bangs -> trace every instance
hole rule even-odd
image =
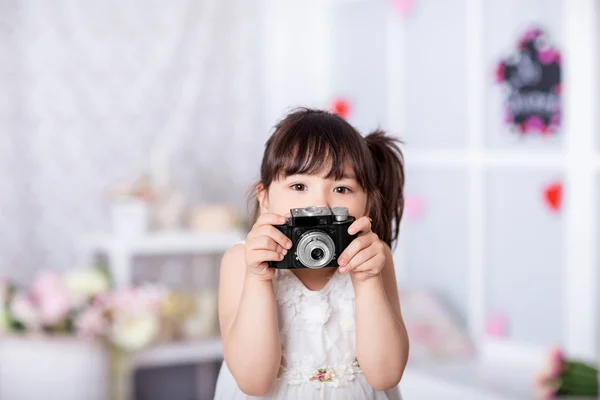
[[[272,157],[266,164],[267,170],[263,171],[263,177],[270,181],[285,178],[290,175],[301,174],[317,175],[325,173],[325,178],[339,180],[346,177],[346,167],[350,166],[359,185],[365,189],[369,189],[366,184],[373,181],[368,175],[372,169],[366,143],[360,134],[341,117],[323,112],[305,115],[287,126],[278,127],[278,134],[274,135],[273,142],[267,145],[272,147],[269,152]]]

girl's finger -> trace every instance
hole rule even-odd
[[[377,235],[371,233],[364,235],[360,236],[354,239],[347,248],[343,251],[338,260],[338,264],[341,266],[345,266],[348,262],[351,259],[361,250],[368,247],[377,240]]]
[[[253,229],[261,226],[268,225],[282,225],[286,223],[287,219],[283,216],[277,214],[271,213],[266,213],[260,215],[257,220],[253,227]]]
[[[345,273],[351,271],[360,266],[377,255],[377,253],[373,247],[374,246],[369,246],[369,247],[360,251],[353,257],[348,261],[346,265],[340,268],[340,273]]]
[[[363,216],[352,223],[348,229],[348,234],[353,235],[362,232],[366,233],[367,232],[371,231],[371,228],[372,222],[370,218],[366,216]]]
[[[273,251],[267,250],[254,250],[248,260],[251,265],[256,266],[260,265],[264,262],[273,261],[280,261],[283,259],[283,255],[279,253]]]
[[[250,249],[255,250],[268,250],[276,252],[286,254],[282,252],[283,248],[276,242],[271,238],[267,236],[259,236],[248,241],[247,245]]]
[[[359,273],[363,272],[372,275],[379,273],[382,270],[385,263],[385,255],[381,254],[377,254],[365,262],[357,266],[352,272],[355,273]]]
[[[292,243],[290,239],[282,232],[273,226],[269,225],[265,225],[254,229],[254,233],[255,237],[261,237],[265,236],[270,238],[279,245],[283,248],[289,249],[292,247]]]

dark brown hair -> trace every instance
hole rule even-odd
[[[255,185],[251,194],[255,194],[258,184],[267,190],[273,181],[295,174],[316,174],[329,167],[327,178],[342,179],[345,165],[350,164],[356,179],[366,193],[369,206],[369,215],[372,219],[372,229],[389,247],[397,239],[404,206],[404,175],[403,156],[398,144],[399,140],[386,135],[383,131],[377,130],[363,138],[357,130],[344,119],[335,114],[320,110],[301,108],[290,113],[276,125],[273,133],[266,143],[260,171],[260,181]],[[260,212],[258,201],[255,199],[254,220],[255,222]]]

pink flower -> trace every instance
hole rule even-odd
[[[549,355],[548,363],[544,367],[537,375],[534,381],[534,387],[537,399],[550,399],[554,397],[559,387],[560,377],[562,373],[565,360],[564,354],[558,345],[551,348]]]
[[[538,52],[538,56],[541,63],[546,65],[551,63],[555,60],[557,55],[558,55],[557,51],[552,48],[548,48],[541,50]]]
[[[41,320],[44,325],[55,325],[61,322],[68,314],[71,310],[72,306],[70,295],[64,283],[62,278],[58,273],[51,271],[47,271],[39,274],[32,286],[31,295],[39,310]]]
[[[536,116],[532,116],[534,117],[529,117],[525,122],[525,130],[528,132],[544,132],[545,128],[545,125],[541,118],[540,118]]]
[[[531,41],[537,37],[541,34],[541,30],[538,28],[531,28],[527,30],[522,37],[522,40],[523,42],[527,42]]]
[[[559,378],[553,375],[552,366],[548,364],[535,378],[534,383],[534,389],[536,398],[541,399],[551,399],[555,396],[559,386]]]
[[[158,288],[147,286],[148,287],[132,288],[125,288],[115,292],[110,296],[104,298],[101,300],[107,304],[105,305],[116,313],[121,313],[131,315],[140,315],[150,313],[155,314],[159,312],[162,293]]]
[[[310,381],[314,381],[316,380],[320,382],[331,382],[334,375],[333,372],[326,368],[319,368],[317,373],[312,377],[308,380]]]
[[[495,81],[499,83],[505,81],[506,65],[504,62],[502,62],[498,64],[495,71]]]
[[[511,124],[514,120],[514,117],[512,113],[512,111],[510,107],[506,107],[505,110],[505,123]]]
[[[78,335],[85,338],[93,338],[102,336],[107,332],[108,326],[108,322],[105,316],[105,310],[103,307],[93,306],[84,311],[77,319],[75,322]]]
[[[552,114],[551,121],[551,125],[555,127],[559,126],[561,122],[561,117],[560,112],[555,112]]]
[[[563,352],[559,346],[555,346],[551,348],[550,354],[550,358],[551,372],[552,377],[557,377],[561,375],[564,367],[565,357]]]
[[[557,382],[545,381],[544,382],[536,385],[534,390],[536,398],[546,400],[553,399],[556,395],[558,384]]]

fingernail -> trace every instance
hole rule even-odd
[[[341,268],[338,270],[342,273],[344,273],[348,270],[347,269],[342,267],[343,268]]]
[[[338,263],[341,267],[342,266],[346,263],[346,259],[342,258],[341,257],[338,261]]]
[[[286,255],[287,254],[287,250],[285,249],[283,249],[282,252],[283,255]]]
[[[286,219],[282,217],[278,219],[280,220],[279,221],[282,223],[286,222]]]
[[[354,234],[354,229],[350,229],[349,227],[348,232],[351,236],[352,235]]]
[[[291,249],[292,245],[292,242],[290,241],[288,241],[286,245],[287,250],[288,249]]]
[[[281,261],[284,257],[284,254],[280,254],[279,257]]]

